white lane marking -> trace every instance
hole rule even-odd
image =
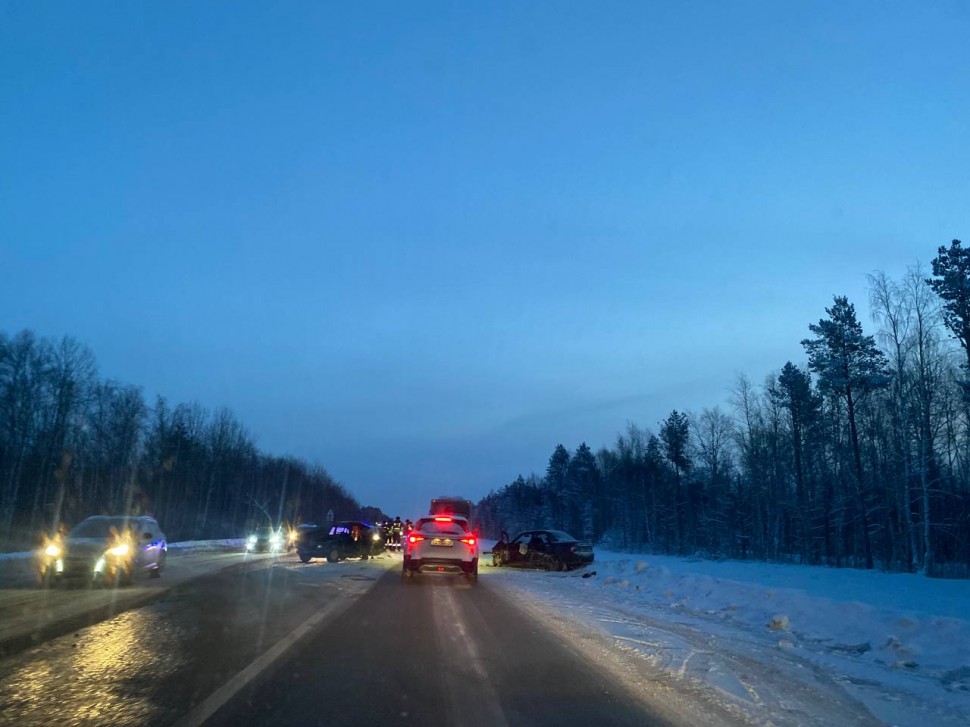
[[[271,665],[291,647],[325,619],[337,616],[349,607],[357,597],[362,596],[376,581],[367,583],[357,582],[361,584],[355,590],[336,598],[310,617],[257,658],[176,723],[177,727],[199,727],[259,674]]]
[[[444,664],[443,672],[451,703],[453,724],[485,724],[496,727],[507,727],[507,720],[476,644],[465,628],[460,610],[453,594],[453,588],[433,589],[432,597],[437,639]],[[470,669],[477,681],[473,686],[461,678],[461,672]]]

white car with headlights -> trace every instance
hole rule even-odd
[[[407,537],[404,546],[403,578],[406,582],[421,574],[434,575],[462,575],[473,584],[477,583],[479,554],[478,538],[472,531],[466,518],[458,515],[438,515],[421,518]]]
[[[48,540],[38,555],[40,580],[43,586],[66,580],[81,580],[98,583],[129,584],[140,572],[155,577],[160,576],[164,568],[167,552],[167,541],[156,520],[150,517],[94,516],[83,520],[65,536],[56,536]]]

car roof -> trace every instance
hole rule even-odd
[[[523,536],[530,535],[546,534],[555,536],[559,542],[579,542],[575,537],[565,531],[549,529],[535,529],[521,532],[513,538],[514,540]]]
[[[137,521],[158,524],[154,517],[148,516],[108,515],[96,515],[85,518],[80,522],[107,520],[120,520]]]

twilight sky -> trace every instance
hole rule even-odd
[[[630,420],[651,429],[673,409],[696,411],[725,403],[739,372],[758,382],[788,361],[804,364],[801,340],[837,294],[849,295],[870,334],[866,275],[879,269],[896,278],[954,238],[970,239],[970,5],[964,2],[409,2],[55,3],[0,0],[0,331],[75,336],[93,349],[104,376],[143,386],[146,395],[232,408],[265,451],[318,461],[360,500],[404,517],[425,511],[429,497],[446,492],[477,498],[523,474],[542,472],[555,445],[609,445]]]

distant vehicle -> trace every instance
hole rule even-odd
[[[305,563],[316,557],[324,557],[332,563],[351,557],[357,557],[365,560],[384,551],[384,542],[379,529],[364,521],[341,521],[329,528],[323,527],[301,532],[296,541],[296,548],[300,560]]]
[[[297,541],[301,533],[308,531],[317,529],[319,526],[314,523],[302,523],[293,528],[288,531],[286,543],[286,550],[288,552],[296,548]]]
[[[167,552],[167,541],[156,520],[152,517],[94,516],[81,521],[65,536],[56,536],[48,541],[39,553],[39,574],[41,585],[46,586],[69,580],[85,581],[96,584],[130,584],[138,574],[145,573],[152,577],[159,577],[164,569]]]
[[[431,500],[429,515],[455,515],[463,517],[470,523],[472,514],[472,504],[470,500],[459,497],[441,496]]]
[[[557,530],[532,530],[521,533],[509,542],[507,533],[502,532],[502,537],[492,550],[494,566],[507,566],[562,571],[587,565],[593,562],[594,556],[592,545],[578,540],[566,532]]]
[[[463,575],[473,584],[477,584],[479,553],[478,541],[465,517],[454,515],[437,515],[419,519],[411,533],[407,537],[405,545],[402,578],[408,583],[419,574],[442,575]]]
[[[284,537],[281,529],[268,526],[255,529],[247,538],[246,543],[246,552],[277,552],[284,548]]]

